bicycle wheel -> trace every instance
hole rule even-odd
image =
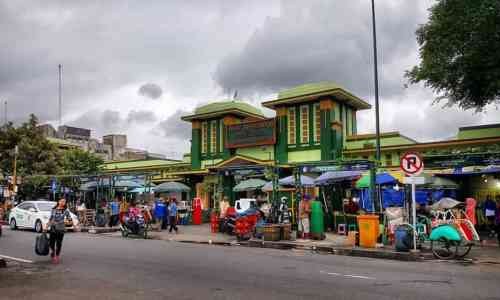
[[[473,245],[472,243],[463,243],[463,240],[462,242],[458,242],[456,246],[457,248],[456,258],[464,258],[470,251]]]
[[[457,250],[457,245],[447,239],[443,237],[437,240],[435,240],[431,241],[431,249],[435,257],[441,259],[451,259],[455,257],[457,253],[458,249]]]

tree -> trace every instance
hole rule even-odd
[[[19,194],[23,196],[31,196],[36,195],[41,191],[43,187],[48,185],[50,179],[48,175],[54,175],[61,171],[61,157],[60,153],[54,144],[50,143],[43,135],[38,127],[38,120],[35,115],[31,114],[28,121],[17,127],[10,123],[0,127],[0,170],[4,176],[9,176],[13,174],[14,148],[18,145],[17,166],[17,175],[23,179],[23,183],[20,187]]]
[[[60,171],[60,154],[56,147],[45,138],[38,127],[38,121],[35,115],[32,114],[27,122],[16,128],[12,123],[8,123],[0,128],[0,167],[4,176],[13,174],[14,147],[18,145],[17,166],[17,174],[21,176],[33,175],[56,174]]]
[[[435,101],[446,100],[448,106],[457,105],[464,110],[471,109],[482,110],[487,104],[500,103],[500,0],[440,0],[430,8],[430,16],[428,22],[420,26],[416,32],[417,41],[419,45],[419,51],[420,63],[405,73],[411,84],[424,82],[425,86],[432,88],[439,95]]]
[[[80,149],[66,150],[63,155],[62,167],[65,174],[77,175],[88,174],[97,174],[100,170],[101,166],[104,162],[101,158],[89,152]]]

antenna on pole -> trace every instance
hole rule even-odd
[[[6,126],[7,122],[7,101],[5,101],[4,104],[4,123]]]
[[[62,126],[62,66],[60,63],[58,66],[58,80],[59,78],[58,84],[59,82],[58,89],[58,106],[59,104],[58,110],[59,114],[58,116],[59,122],[59,126]]]

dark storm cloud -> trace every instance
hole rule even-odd
[[[242,50],[226,57],[218,66],[215,79],[226,90],[238,90],[242,92],[251,92],[255,90],[275,92],[281,89],[308,82],[332,80],[364,97],[371,95],[373,83],[371,8],[368,1],[361,0],[343,1],[315,1],[307,1],[307,6],[301,1],[282,1],[281,17],[268,19],[264,26],[256,31]],[[391,96],[402,93],[404,64],[400,60],[416,49],[414,33],[418,22],[425,13],[415,1],[377,1],[380,75],[382,95]]]
[[[81,115],[72,121],[68,122],[68,125],[73,126],[87,128],[91,129],[94,137],[101,137],[102,135],[118,133],[125,133],[126,129],[127,129],[129,124],[123,119],[121,115],[118,111],[110,110],[99,111],[97,110],[91,110]]]
[[[160,86],[154,83],[146,83],[139,88],[138,93],[139,95],[152,99],[157,99],[161,97],[163,93],[163,91]]]
[[[57,65],[63,64],[63,110],[65,114],[77,111],[94,101],[98,97],[112,92],[124,86],[146,81],[150,78],[164,78],[171,94],[188,94],[203,93],[203,88],[214,86],[210,81],[210,71],[221,55],[221,49],[227,49],[229,44],[238,45],[244,43],[246,29],[252,22],[251,18],[260,15],[259,5],[245,4],[222,0],[206,2],[202,1],[151,1],[146,5],[137,1],[18,1],[0,0],[0,100],[9,100],[10,119],[17,119],[34,111],[42,120],[57,119]],[[239,20],[244,12],[250,18],[240,23],[243,29],[238,26],[228,26]],[[189,79],[198,81],[195,89]]]
[[[153,111],[140,110],[138,111],[133,110],[128,113],[127,120],[128,124],[133,122],[142,124],[143,123],[148,123],[155,122],[157,118],[156,117]]]
[[[188,115],[191,113],[181,110],[177,110],[175,113],[159,123],[158,127],[156,129],[165,137],[169,138],[173,138],[182,140],[186,140],[190,139],[191,135],[191,123],[187,122],[181,120],[181,116]]]

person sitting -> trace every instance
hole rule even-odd
[[[136,203],[132,201],[128,210],[127,217],[127,223],[133,232],[138,232],[139,226],[138,222],[137,224],[137,219],[140,215],[141,213],[140,209],[136,206]]]
[[[354,202],[352,198],[349,198],[348,202],[345,204],[344,205],[344,212],[347,214],[356,214],[359,210],[359,205],[355,202]]]

